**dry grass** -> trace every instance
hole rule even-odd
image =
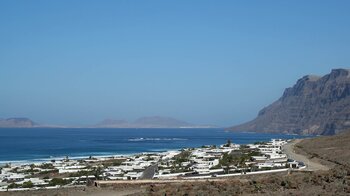
[[[299,172],[288,175],[275,175],[255,176],[245,179],[234,178],[236,179],[229,179],[225,181],[212,181],[197,183],[182,183],[158,185],[149,185],[147,191],[147,195],[161,196],[166,195],[197,195],[201,196],[212,195],[350,195],[350,182],[349,177],[350,171],[344,172],[343,168],[336,168],[338,169],[333,169],[327,172],[303,173]],[[143,194],[134,194],[138,196]]]
[[[350,132],[346,132],[341,134],[329,137],[323,137],[325,136],[310,139],[306,139],[300,142],[297,147],[302,151],[306,153],[311,157],[315,157],[330,162],[332,166],[337,165],[350,165]]]

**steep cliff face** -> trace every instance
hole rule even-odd
[[[256,119],[238,126],[228,128],[228,130],[237,131],[271,132],[280,133],[332,135],[343,131],[350,128],[350,70],[344,69],[334,69],[331,73],[322,77],[314,76],[306,76],[298,80],[296,84],[291,88],[286,89],[282,97],[275,102],[260,111]]]

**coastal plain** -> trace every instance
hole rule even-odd
[[[270,174],[254,175],[246,175],[235,177],[188,181],[140,184],[135,181],[123,184],[117,184],[113,186],[99,187],[90,186],[88,187],[80,187],[52,190],[47,190],[12,192],[4,192],[0,194],[13,196],[34,195],[40,196],[49,195],[110,195],[350,195],[350,159],[348,155],[350,146],[350,133],[345,133],[334,136],[325,136],[308,139],[304,139],[295,145],[293,149],[297,153],[307,156],[310,160],[320,163],[330,169],[328,170],[284,172]]]

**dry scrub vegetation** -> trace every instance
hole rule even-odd
[[[228,179],[225,181],[210,181],[198,183],[183,183],[159,185],[150,185],[147,189],[147,194],[150,195],[350,195],[350,170],[340,166],[329,171],[309,173],[299,172],[289,174],[277,174],[253,176],[248,178],[240,179],[241,178]]]
[[[327,161],[322,163],[328,164],[327,163],[331,166],[338,165],[345,165],[350,166],[350,131],[341,134],[329,137],[323,136],[315,138],[310,139],[306,139],[300,142],[297,146],[298,147],[297,152],[304,153],[308,154],[310,158],[318,158]]]

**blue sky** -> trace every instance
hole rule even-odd
[[[135,1],[131,0],[107,1],[38,1],[2,0],[0,6],[0,117],[28,117],[38,122],[67,125],[82,125],[93,124],[105,118],[132,120],[142,116],[160,115],[173,117],[199,124],[233,125],[254,118],[259,110],[280,97],[286,87],[292,86],[298,78],[308,74],[327,74],[331,69],[341,67],[350,68],[350,1],[208,1],[204,0],[192,1],[187,0],[171,1]]]

